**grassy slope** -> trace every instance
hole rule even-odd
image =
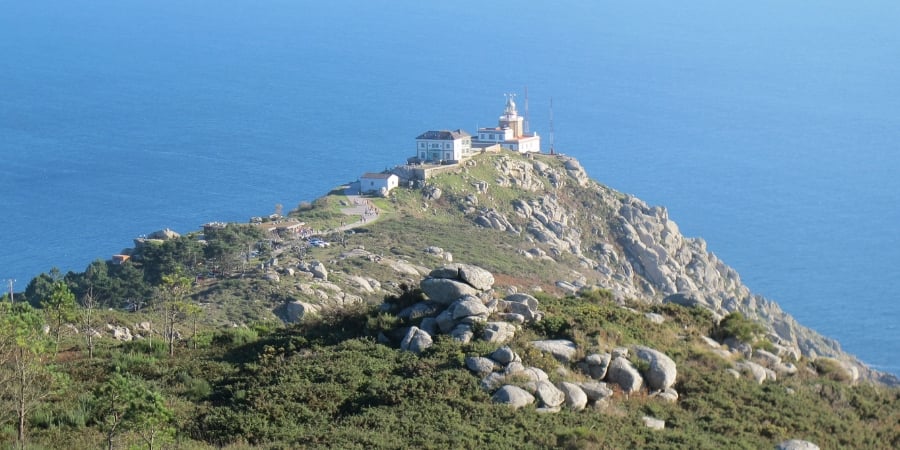
[[[381,318],[370,309],[350,310],[274,331],[240,328],[221,331],[223,321],[246,323],[268,318],[272,302],[295,297],[290,280],[263,283],[260,271],[250,271],[245,279],[219,280],[198,287],[197,298],[216,304],[214,313],[197,350],[180,347],[174,359],[166,357],[160,344],[151,352],[143,342],[103,346],[93,361],[84,358],[79,341],[72,337],[57,363],[66,386],[35,412],[31,419],[32,448],[97,448],[103,440],[92,415],[96,389],[115,369],[137,375],[162,392],[178,418],[177,448],[212,448],[216,446],[276,448],[319,447],[348,448],[396,447],[583,448],[765,448],[788,438],[809,439],[823,448],[900,448],[900,391],[866,385],[850,386],[803,370],[796,376],[762,384],[732,378],[723,371],[728,364],[699,341],[714,325],[705,312],[672,306],[633,304],[634,312],[616,306],[602,295],[579,298],[557,296],[550,280],[566,278],[566,265],[522,258],[517,252],[533,246],[518,235],[475,227],[464,212],[462,199],[475,191],[470,182],[496,178],[488,157],[462,175],[445,175],[431,181],[445,192],[438,201],[424,202],[419,191],[397,190],[392,199],[375,201],[383,213],[380,220],[348,238],[348,247],[363,246],[371,252],[406,258],[431,268],[441,262],[422,251],[431,244],[452,252],[456,261],[475,263],[496,273],[497,286],[542,287],[541,305],[547,316],[542,325],[521,332],[511,344],[529,364],[543,368],[556,379],[557,362],[528,348],[527,341],[543,337],[574,339],[584,353],[608,350],[617,345],[644,344],[668,353],[678,364],[678,403],[667,404],[642,394],[627,397],[617,392],[607,409],[541,415],[532,408],[516,411],[494,405],[462,363],[465,355],[485,355],[495,348],[483,343],[461,345],[442,338],[420,358],[374,342]],[[328,261],[337,283],[343,274],[363,274],[384,281],[400,277],[382,265],[366,260],[338,260],[342,247],[312,250],[308,258]],[[319,229],[339,224],[340,193],[335,192],[298,214]],[[481,205],[509,213],[511,199],[538,195],[516,189],[491,186],[489,194],[477,194]],[[590,223],[593,201],[576,193],[558,200],[577,214],[579,223]],[[640,423],[644,414],[667,420],[666,431],[650,431]],[[645,311],[660,312],[669,318],[662,326],[651,323],[642,316]],[[144,318],[117,315],[117,323],[136,323]],[[12,429],[0,428],[0,442],[10,442]],[[123,442],[138,442],[135,436],[124,436]],[[576,377],[575,367],[566,367]]]

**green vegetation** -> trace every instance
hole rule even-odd
[[[420,190],[398,189],[388,199],[371,199],[382,212],[381,219],[351,233],[327,235],[331,248],[301,248],[299,240],[283,242],[251,226],[234,224],[197,234],[144,243],[123,265],[97,260],[80,273],[52,270],[33,279],[16,304],[0,303],[0,448],[269,448],[769,448],[785,438],[808,439],[823,448],[900,448],[900,390],[867,384],[852,385],[837,360],[795,361],[799,373],[759,384],[749,379],[735,379],[726,372],[733,362],[711,349],[701,337],[735,338],[767,349],[760,324],[734,313],[717,323],[708,309],[617,299],[605,288],[584,289],[577,295],[561,295],[552,280],[568,280],[580,261],[571,255],[527,259],[522,253],[542,244],[521,233],[476,227],[471,220],[480,207],[504,211],[518,228],[528,224],[511,212],[513,199],[541,199],[542,193],[525,190],[511,180],[479,193],[472,183],[495,181],[494,164],[532,164],[523,158],[488,154],[459,173],[441,175],[428,182],[444,192],[440,199],[424,201]],[[379,343],[379,336],[421,321],[404,321],[391,314],[423,299],[418,277],[392,268],[385,259],[433,268],[445,261],[424,251],[425,246],[439,246],[455,260],[478,265],[494,273],[497,298],[509,287],[536,295],[544,320],[524,326],[509,344],[528,365],[542,368],[553,379],[588,379],[575,364],[564,365],[529,345],[534,339],[570,339],[578,345],[578,357],[639,343],[667,353],[678,364],[678,402],[668,404],[644,391],[625,396],[617,387],[608,405],[579,412],[539,413],[531,406],[515,411],[491,402],[478,377],[465,368],[465,357],[491,354],[499,345],[476,341],[466,345],[438,335],[433,346],[418,356]],[[319,302],[331,285],[338,285],[365,301],[324,310],[293,325],[281,325],[272,313],[292,301]],[[592,215],[603,214],[580,187],[569,187],[574,194],[553,199],[572,213],[569,219],[599,236],[612,232]],[[335,192],[292,213],[316,228],[329,229],[350,218],[340,214],[344,195]],[[327,262],[329,282],[285,273],[284,268],[314,261]],[[377,279],[385,290],[369,292],[344,286],[353,276]],[[109,339],[110,329],[129,327],[136,339],[126,342]],[[652,431],[640,422],[646,414],[666,421],[666,430]],[[646,313],[662,314],[664,323],[651,322]],[[635,361],[637,368],[647,370],[649,364]],[[354,249],[366,256],[347,256]],[[277,256],[282,266],[269,265]]]
[[[93,360],[81,351],[84,340],[63,336],[61,354],[53,359],[53,338],[40,333],[41,318],[25,304],[5,305],[2,331],[20,336],[2,349],[3,375],[11,374],[15,346],[27,346],[32,394],[24,414],[23,440],[37,447],[124,448],[210,448],[224,446],[271,448],[320,448],[471,447],[482,445],[501,448],[765,448],[786,437],[807,438],[825,448],[892,448],[899,444],[900,390],[867,385],[852,386],[824,375],[801,374],[761,385],[747,379],[737,380],[724,373],[727,363],[698,342],[696,335],[715,326],[709,315],[676,305],[630,305],[634,311],[617,306],[602,290],[579,297],[539,296],[547,318],[519,334],[511,344],[529,365],[539,366],[555,377],[558,361],[527,346],[532,338],[574,338],[585,352],[607,350],[616,345],[638,342],[663,350],[677,361],[679,402],[672,404],[648,397],[647,391],[627,397],[617,392],[606,409],[540,415],[531,408],[515,411],[492,403],[476,377],[464,367],[465,355],[486,355],[498,346],[478,341],[464,345],[442,336],[420,357],[376,343],[377,333],[395,327],[397,320],[371,305],[335,310],[290,327],[263,326],[202,332],[201,346],[185,340],[170,348],[135,341],[101,349]],[[655,433],[641,424],[644,414],[666,420],[667,430]],[[416,289],[388,299],[400,307],[421,297]],[[667,316],[665,324],[652,324],[642,314],[653,310]],[[16,442],[18,431],[14,428],[0,428],[0,440]],[[13,401],[12,390],[4,390],[4,401]]]

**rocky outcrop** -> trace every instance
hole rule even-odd
[[[606,383],[594,381],[579,382],[579,386],[586,395],[590,401],[596,401],[611,397],[613,393],[612,389],[608,387]]]
[[[494,281],[493,274],[482,268],[467,264],[448,264],[430,271],[429,275],[419,285],[426,299],[401,308],[390,302],[382,303],[382,311],[394,314],[407,323],[418,324],[418,330],[430,337],[437,333],[447,334],[464,344],[477,337],[489,342],[504,343],[513,338],[520,324],[541,319],[537,300],[533,297],[521,294],[511,294],[506,300],[498,301],[494,299],[492,289]],[[397,333],[382,333],[381,342],[397,341],[390,336]],[[521,314],[505,312],[513,309]]]
[[[843,353],[838,344],[799,324],[775,303],[752,293],[742,282],[737,272],[711,253],[702,239],[684,237],[664,207],[651,206],[636,198],[619,193],[590,180],[577,160],[569,157],[536,157],[530,161],[503,156],[493,160],[498,176],[496,184],[542,195],[525,194],[509,203],[510,210],[483,204],[480,211],[471,210],[470,218],[480,225],[491,228],[522,230],[534,247],[520,252],[524,258],[563,261],[566,254],[578,261],[575,270],[592,282],[625,296],[654,302],[663,301],[710,309],[717,318],[732,312],[739,312],[766,325],[770,341],[792,353],[809,357],[825,356],[835,357],[856,367],[862,378],[878,376],[852,357]],[[568,280],[560,280],[559,288],[575,293],[578,285]]]
[[[560,382],[558,385],[559,390],[563,392],[565,396],[565,406],[570,409],[578,411],[584,409],[588,402],[588,397],[584,390],[579,385],[568,382]]]
[[[540,401],[542,407],[553,408],[558,407],[564,403],[566,398],[564,392],[559,389],[552,383],[548,380],[539,380],[534,385],[535,397]]]
[[[654,390],[665,390],[671,387],[675,382],[677,371],[675,362],[665,354],[648,347],[640,346],[635,346],[635,355],[649,364],[645,377],[647,383],[650,388]]]
[[[566,363],[572,361],[577,351],[576,345],[572,342],[567,340],[542,340],[540,341],[532,341],[531,345],[537,349],[544,352],[549,353],[561,362]]]
[[[492,401],[495,403],[508,405],[514,409],[518,409],[522,407],[530,405],[534,403],[535,399],[533,395],[523,389],[516,386],[509,385],[505,385],[495,392],[492,397]]]
[[[643,383],[643,379],[637,369],[624,357],[616,357],[610,364],[606,379],[610,382],[618,384],[624,393],[629,394],[638,391],[641,387]]]
[[[592,354],[587,356],[583,362],[579,364],[579,367],[591,377],[596,380],[601,380],[606,377],[608,368],[612,358],[612,354],[607,353],[601,354]]]
[[[285,304],[283,310],[282,314],[279,314],[286,323],[295,323],[307,316],[318,314],[321,308],[319,305],[316,305],[299,301],[292,301]]]
[[[113,339],[120,341],[125,341],[125,342],[133,340],[134,338],[131,331],[128,327],[112,325],[113,324],[106,324],[106,328]]]
[[[433,343],[432,337],[426,332],[414,326],[415,327],[411,327],[401,342],[401,350],[409,351],[415,353],[420,353],[432,345]]]
[[[642,419],[643,422],[646,427],[656,430],[661,430],[665,429],[665,421],[648,416],[643,416]]]
[[[796,439],[792,440],[784,441],[778,444],[775,448],[777,450],[819,450],[818,446],[808,441],[802,440],[797,440]]]
[[[428,296],[431,301],[445,305],[449,305],[458,299],[465,296],[475,296],[478,292],[475,288],[465,283],[451,279],[445,278],[427,278],[421,282],[421,290]]]

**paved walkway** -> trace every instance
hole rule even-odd
[[[346,223],[333,231],[344,231],[363,226],[378,219],[380,212],[376,206],[369,199],[365,198],[360,195],[359,182],[350,185],[344,192],[351,205],[350,207],[342,208],[341,211],[344,215],[353,216],[361,216],[360,220],[352,223]]]

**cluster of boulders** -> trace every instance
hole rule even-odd
[[[401,349],[418,353],[431,346],[435,334],[446,334],[465,344],[476,337],[491,342],[503,343],[513,338],[519,326],[527,322],[539,321],[542,317],[537,300],[533,296],[517,293],[509,295],[502,300],[494,299],[492,289],[494,277],[488,270],[472,265],[454,263],[435,269],[419,284],[425,299],[393,312],[394,305],[386,302],[382,308],[408,323],[418,323],[418,325],[381,334],[380,339],[387,343],[399,338]]]
[[[125,342],[131,341],[137,339],[142,339],[148,336],[153,332],[150,322],[141,322],[130,328],[126,326],[116,325],[108,323],[98,329],[92,328],[85,332],[94,338],[99,338],[108,337],[115,340]],[[81,330],[73,324],[67,324],[66,327],[67,332],[73,334],[80,334]],[[44,332],[49,333],[49,326],[45,326]]]
[[[724,359],[729,360],[740,359],[730,367],[725,370],[737,379],[745,375],[761,384],[766,381],[776,381],[779,375],[788,376],[796,374],[799,369],[795,364],[783,360],[782,355],[794,359],[798,357],[793,353],[781,351],[782,356],[760,348],[754,349],[748,344],[734,338],[728,338],[721,344],[708,336],[701,337],[711,349]]]
[[[653,396],[672,403],[678,399],[678,394],[672,387],[676,378],[677,370],[674,362],[665,354],[644,346],[633,346],[634,356],[646,366],[643,376],[628,359],[629,349],[623,347],[617,348],[611,353],[591,354],[575,365],[590,379],[583,382],[584,376],[572,377],[562,366],[557,373],[566,380],[553,383],[542,369],[523,365],[520,357],[511,348],[504,346],[487,356],[471,356],[466,358],[466,367],[482,378],[481,387],[493,393],[492,399],[495,403],[506,404],[514,408],[537,404],[538,411],[545,412],[558,411],[563,407],[579,411],[590,405],[596,408],[605,408],[613,392],[611,385],[617,386],[624,393],[628,394],[640,391],[645,385]],[[577,350],[573,342],[565,340],[531,341],[531,347],[551,354],[560,362],[565,364],[572,363]]]
[[[557,383],[550,382],[548,374],[541,369],[523,365],[520,357],[510,347],[505,346],[499,348],[487,357],[466,357],[466,365],[470,370],[483,377],[481,382],[482,388],[493,392],[492,400],[496,403],[506,404],[514,408],[519,408],[537,403],[539,412],[555,412],[564,407],[574,410],[583,410],[589,405],[599,408],[605,408],[608,400],[614,393],[605,383],[592,380],[579,382],[562,381]]]

